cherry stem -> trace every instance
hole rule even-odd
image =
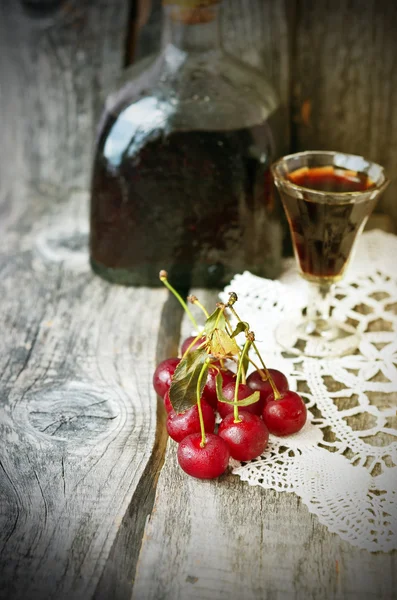
[[[243,364],[242,366],[242,371],[241,376],[242,382],[245,386],[246,384],[246,374]]]
[[[210,315],[209,314],[205,307],[203,306],[196,296],[195,296],[192,295],[187,297],[187,300],[193,304],[199,307],[202,311],[206,317],[208,319]]]
[[[195,329],[198,331],[199,327],[194,317],[188,307],[186,303],[177,291],[173,287],[168,281],[168,276],[166,271],[162,270],[159,275],[160,280],[167,288],[176,298],[179,302],[187,314]]]
[[[197,397],[197,403],[198,411],[200,426],[201,434],[201,438],[200,447],[204,448],[206,443],[205,427],[204,422],[202,411],[201,400],[201,384],[204,374],[208,367],[210,360],[206,359],[203,365],[198,378],[196,391]]]
[[[187,348],[184,353],[182,357],[183,360],[190,351],[193,346],[203,334],[200,332],[192,341]],[[206,340],[200,344],[197,349],[197,350],[200,349],[205,346],[206,342],[207,344]]]
[[[263,381],[267,381],[268,378],[262,368],[257,365],[249,356],[248,359],[248,360],[258,372],[260,375]]]
[[[244,370],[243,365],[244,358],[251,344],[251,340],[247,339],[246,341],[240,357],[239,362],[236,379],[234,398],[235,405],[234,406],[234,422],[237,423],[241,422],[238,411],[238,392],[241,376]]]
[[[224,311],[225,322],[226,326],[226,331],[231,338],[232,335],[232,328],[229,321],[229,317],[226,313],[226,311]],[[246,373],[244,368],[243,367],[242,376],[242,381],[245,385],[246,383]],[[240,360],[241,350],[239,346],[238,345],[238,354]],[[250,358],[247,359],[251,361],[252,362]]]
[[[281,395],[275,384],[273,379],[270,374],[254,341],[252,345],[259,359],[262,366],[264,372],[271,386],[274,396],[275,401],[281,399]],[[233,305],[228,305],[228,307],[237,319],[241,322],[241,320],[234,308]]]
[[[226,330],[229,336],[231,337],[232,333],[232,328],[229,321],[229,316],[225,313],[224,314],[226,326]]]
[[[221,305],[217,307],[220,308],[214,327],[214,331],[216,329],[222,314],[224,314],[225,308],[226,308],[225,305]]]
[[[253,343],[253,347],[259,359],[266,376],[270,384],[271,385],[275,400],[279,400],[281,398],[281,394],[276,386],[274,381],[261,356],[257,347],[255,343]]]

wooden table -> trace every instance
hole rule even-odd
[[[1,297],[0,510],[0,597],[12,599],[125,599],[180,599],[275,600],[323,598],[396,599],[397,552],[372,554],[349,545],[323,527],[294,494],[270,492],[244,483],[230,473],[215,481],[200,481],[185,476],[176,463],[174,442],[168,442],[164,426],[164,411],[152,388],[151,377],[157,361],[176,354],[180,338],[191,331],[178,306],[164,289],[131,289],[108,284],[92,274],[87,264],[85,223],[86,195],[78,191],[59,199],[54,189],[27,189],[6,198],[1,207]],[[215,294],[194,289],[195,294],[211,306]]]
[[[354,548],[328,532],[294,494],[279,494],[243,484],[236,476],[226,475],[214,482],[201,482],[184,476],[176,464],[174,443],[167,444],[164,426],[164,412],[153,391],[150,381],[156,362],[177,352],[178,341],[191,330],[177,305],[164,290],[128,289],[110,285],[90,273],[85,249],[86,198],[77,192],[65,197],[66,186],[87,186],[92,160],[92,145],[102,97],[113,87],[123,66],[131,59],[130,19],[134,2],[128,0],[3,0],[0,4],[0,102],[2,154],[0,164],[0,288],[1,296],[0,376],[0,597],[14,599],[125,599],[184,599],[273,600],[325,598],[372,599],[396,597],[396,553],[375,555]],[[389,0],[354,1],[347,3],[312,0],[225,0],[222,35],[228,51],[266,72],[291,116],[294,150],[324,147],[362,153],[383,163],[391,176],[397,169],[396,52],[397,5]],[[152,51],[159,38],[159,0],[153,0],[153,14],[138,43],[136,57]],[[396,177],[381,204],[396,222]],[[21,179],[52,182],[59,187],[17,189],[13,182]],[[207,293],[196,291],[203,301],[212,299]]]

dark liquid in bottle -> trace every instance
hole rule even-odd
[[[158,271],[166,268],[172,282],[178,286],[195,285],[209,287],[225,285],[235,273],[247,269],[259,275],[274,277],[279,273],[282,233],[280,211],[271,192],[272,182],[267,169],[273,157],[268,123],[253,128],[227,131],[184,131],[167,134],[162,130],[133,132],[130,136],[124,124],[121,137],[117,138],[117,118],[110,116],[99,140],[92,182],[90,250],[93,270],[113,281],[135,285],[158,285]]]
[[[308,198],[298,199],[283,191],[282,196],[290,226],[294,248],[303,275],[309,279],[326,278],[332,281],[341,278],[350,255],[356,236],[372,211],[377,199],[370,200],[359,198],[355,201],[348,200],[344,203],[339,203],[342,197],[336,198],[332,195],[338,193],[363,191],[375,185],[366,174],[329,166],[311,168],[302,168],[292,172],[287,176],[291,182],[301,187],[330,193],[324,202],[315,202]]]

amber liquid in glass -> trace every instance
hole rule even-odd
[[[306,198],[298,199],[283,192],[283,199],[291,231],[294,250],[299,263],[302,275],[307,279],[317,281],[321,279],[332,282],[341,279],[351,253],[357,234],[361,231],[377,200],[340,203],[333,195],[366,190],[374,185],[367,174],[332,166],[310,168],[306,167],[288,173],[288,179],[299,187],[331,193],[329,198],[322,202],[316,202]]]

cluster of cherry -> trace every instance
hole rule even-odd
[[[231,293],[227,304],[218,303],[214,312],[210,316],[195,296],[189,297],[190,301],[200,307],[206,315],[206,323],[198,335],[187,338],[181,346],[181,358],[169,358],[158,364],[153,377],[153,384],[156,391],[163,399],[165,408],[168,414],[166,425],[169,436],[179,444],[177,456],[181,468],[189,475],[200,478],[216,478],[226,470],[230,457],[240,461],[248,461],[262,454],[268,444],[269,432],[277,436],[286,436],[297,432],[304,426],[307,416],[305,404],[300,395],[290,390],[287,379],[283,373],[275,369],[268,369],[263,361],[255,343],[255,337],[247,322],[241,320],[235,310],[236,294]],[[197,329],[197,324],[187,305],[169,283],[166,272],[161,271],[160,278],[179,300]],[[241,349],[236,341],[236,336],[245,333],[245,344]],[[234,315],[238,325],[231,329],[228,312]],[[249,349],[254,350],[260,362],[259,367],[250,356]],[[246,378],[246,372],[251,362],[255,370]],[[217,411],[222,419],[215,434]],[[229,369],[226,364],[236,364],[236,373]]]

